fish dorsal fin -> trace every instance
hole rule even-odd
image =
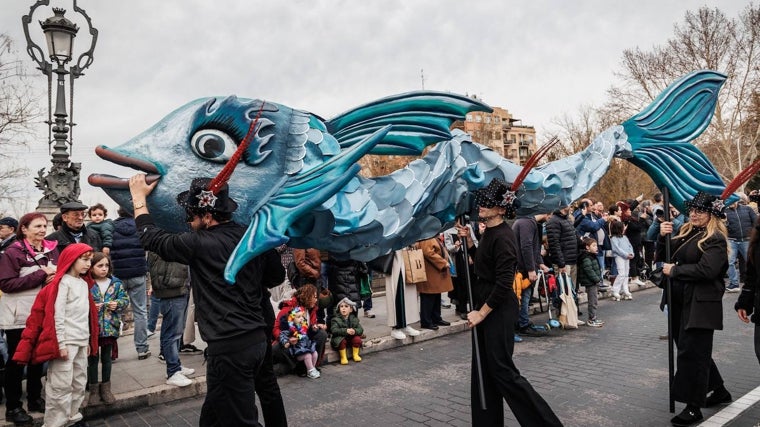
[[[420,155],[426,146],[451,138],[450,127],[456,120],[463,120],[468,112],[475,111],[491,112],[492,108],[477,100],[464,96],[441,92],[427,91],[416,91],[397,95],[381,99],[358,107],[337,116],[326,122],[327,129],[338,141],[342,148],[347,148],[361,141],[381,128],[388,125],[393,126],[386,136],[369,154],[396,155]]]
[[[287,242],[286,230],[299,218],[324,202],[347,184],[361,170],[357,161],[366,154],[380,141],[385,137],[390,129],[390,125],[380,129],[352,147],[329,159],[322,164],[296,175],[285,177],[271,196],[265,198],[265,203],[255,209],[249,227],[230,258],[225,269],[225,280],[229,283],[234,283],[235,277],[242,267],[257,255]]]

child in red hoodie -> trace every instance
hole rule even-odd
[[[93,249],[86,244],[78,243],[67,246],[61,253],[55,278],[37,296],[14,356],[13,360],[20,364],[49,362],[45,392],[46,402],[44,425],[52,427],[71,425],[83,425],[82,416],[79,409],[84,398],[87,378],[87,357],[93,350],[97,351],[98,321],[97,311],[88,284],[82,277],[89,271]]]

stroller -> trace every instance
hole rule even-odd
[[[548,328],[556,329],[561,327],[560,322],[553,317],[552,310],[555,309],[559,310],[561,301],[559,297],[560,296],[556,281],[556,277],[550,272],[545,274],[543,271],[539,270],[537,274],[537,284],[539,299],[539,308],[541,312],[544,312],[543,304],[544,300],[546,304],[546,310],[548,311],[549,319],[547,324]]]

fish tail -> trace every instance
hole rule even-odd
[[[683,210],[685,201],[692,198],[699,190],[718,195],[725,186],[717,171],[704,154],[690,143],[695,139],[708,127],[718,101],[718,93],[726,78],[724,74],[708,70],[702,70],[688,74],[670,85],[646,108],[622,124],[632,150],[632,156],[627,159],[647,173],[659,187],[666,186],[670,189],[674,205]]]

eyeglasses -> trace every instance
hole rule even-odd
[[[65,213],[69,215],[69,216],[78,217],[82,217],[82,219],[86,215],[84,211],[69,211]]]

